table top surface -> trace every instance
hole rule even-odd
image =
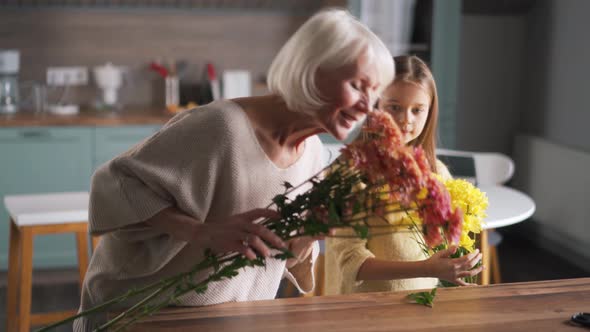
[[[525,220],[531,216],[535,210],[535,203],[529,196],[515,189],[509,187],[498,185],[480,185],[479,187],[488,197],[489,203],[487,211],[487,217],[483,226],[484,229],[498,228],[514,224]]]
[[[88,192],[66,192],[62,193],[51,193],[28,195],[12,195],[4,197],[4,204],[10,216],[14,221],[17,226],[48,225],[59,223],[66,223],[87,222],[88,218],[89,196]]]
[[[559,280],[439,289],[432,308],[407,302],[407,292],[381,293],[367,293],[348,295],[282,299],[262,301],[229,303],[203,307],[186,307],[165,309],[132,327],[130,331],[254,331],[258,332],[275,331],[339,331],[540,331],[586,331],[569,323],[569,319],[575,312],[590,312],[590,278]]]

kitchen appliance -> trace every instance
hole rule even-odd
[[[117,108],[120,106],[117,101],[118,97],[117,93],[123,82],[123,68],[116,66],[109,62],[101,66],[94,67],[93,71],[96,84],[102,91],[102,97],[97,106],[100,109],[110,109]]]
[[[19,51],[15,50],[0,50],[0,114],[14,113],[18,110],[19,94],[18,80],[19,64]]]

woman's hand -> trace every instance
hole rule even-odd
[[[264,257],[270,256],[270,250],[265,241],[275,247],[280,248],[288,247],[280,237],[262,225],[253,222],[261,218],[277,218],[279,214],[275,211],[267,209],[254,209],[249,211],[229,217],[222,221],[195,224],[193,228],[191,239],[190,241],[203,248],[209,248],[215,253],[238,252],[244,255],[249,259],[256,259],[256,252]]]
[[[449,258],[457,249],[456,245],[449,248],[438,252],[431,256],[426,262],[430,275],[462,286],[474,285],[464,281],[461,278],[478,275],[483,270],[483,266],[474,269],[474,266],[480,261],[482,256],[477,249],[473,252],[458,258]]]

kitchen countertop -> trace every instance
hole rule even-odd
[[[175,115],[162,109],[150,109],[146,108],[142,109],[129,109],[117,112],[107,111],[81,110],[79,114],[73,115],[56,115],[48,112],[38,114],[28,111],[23,111],[12,114],[0,114],[0,128],[7,127],[46,126],[117,126],[140,125],[154,125],[167,123],[166,122]]]

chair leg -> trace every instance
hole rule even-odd
[[[482,229],[480,243],[481,241],[482,264],[483,262],[484,269],[481,273],[481,285],[489,285],[490,281],[490,248],[488,240],[488,231]]]
[[[494,284],[498,284],[502,282],[501,279],[501,273],[497,248],[496,246],[491,246],[490,248],[490,252],[492,275],[492,281]]]
[[[80,289],[82,289],[82,287],[86,271],[87,271],[89,259],[88,251],[89,249],[87,231],[83,232],[76,232],[77,244],[78,267],[79,271]]]
[[[20,266],[20,254],[21,242],[19,230],[11,218],[9,222],[10,232],[8,274],[7,297],[6,331],[11,332],[16,331],[17,326],[18,285]]]
[[[21,269],[20,296],[18,323],[18,330],[21,332],[30,332],[31,316],[32,282],[32,266],[33,244],[33,234],[32,227],[23,227],[20,229],[21,235],[21,258],[22,262]]]

